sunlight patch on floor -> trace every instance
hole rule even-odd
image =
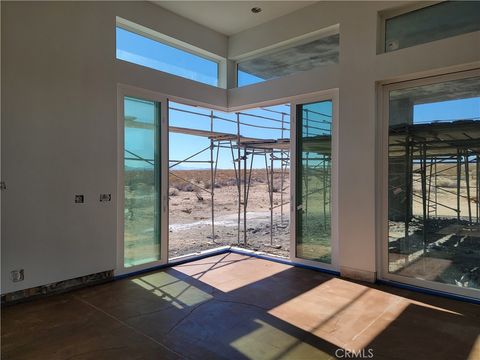
[[[131,280],[135,284],[147,290],[166,301],[170,302],[175,306],[180,309],[193,306],[209,300],[213,298],[213,296],[202,290],[165,272],[160,272],[150,275],[144,276]]]
[[[175,268],[177,270],[217,289],[223,292],[230,292],[243,287],[256,283],[273,276],[290,268],[290,266],[265,260],[261,260],[253,258],[247,258],[243,255],[229,254],[221,260],[223,261],[210,265],[198,264],[197,266],[187,267],[179,266]],[[252,271],[253,264],[255,267],[255,271]]]
[[[277,359],[326,359],[331,358],[331,356],[311,345],[259,319],[255,319],[254,321],[258,328],[250,333],[235,340],[230,345],[243,354],[247,359],[266,359],[270,360]]]
[[[280,305],[269,311],[270,314],[278,318],[315,335],[324,340],[341,347],[349,344],[351,349],[359,350],[364,348],[392,322],[393,322],[409,303],[401,301],[400,297],[392,299],[391,295],[354,283],[334,278]]]
[[[471,351],[467,360],[476,360],[480,359],[480,335],[479,335],[474,343]]]

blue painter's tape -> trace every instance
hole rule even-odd
[[[480,304],[480,299],[477,299],[460,295],[450,293],[437,290],[429,289],[421,287],[406,284],[393,281],[383,280],[377,280],[376,282],[377,284],[386,285],[411,291],[431,295],[447,298],[459,301],[467,302],[475,304]]]
[[[114,280],[118,280],[135,276],[154,271],[179,265],[206,258],[213,256],[229,253],[231,251],[227,248],[216,251],[213,251],[205,254],[201,254],[197,256],[185,258],[186,259],[180,259],[176,261],[165,264],[153,266],[148,268],[136,271],[126,274],[119,275],[114,277]]]
[[[294,262],[289,260],[251,252],[238,249],[226,248],[214,251],[183,259],[178,260],[167,264],[159,265],[137,271],[127,274],[115,276],[113,280],[118,280],[135,276],[146,273],[171,267],[214,256],[229,253],[233,253],[252,257],[275,262],[283,264],[311,270],[325,273],[336,276],[341,276],[338,271],[329,270]],[[393,281],[381,280],[376,280],[377,284],[385,285],[408,290],[415,292],[427,294],[480,305],[480,299],[473,298],[445,292],[441,291],[424,288],[401,283]]]

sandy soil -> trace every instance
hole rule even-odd
[[[247,245],[244,244],[243,217],[243,207],[241,212],[240,227],[240,235],[238,231],[238,189],[236,185],[222,186],[214,190],[215,208],[215,239],[213,239],[211,221],[211,198],[209,193],[204,191],[184,191],[174,188],[170,188],[169,205],[170,257],[175,257],[225,245],[232,245],[245,247],[249,249],[267,252],[276,256],[288,257],[290,236],[289,227],[289,204],[285,204],[283,210],[283,217],[281,210],[281,195],[279,191],[274,194],[274,206],[279,206],[274,209],[272,246],[271,242],[270,213],[269,209],[270,205],[267,184],[257,181],[253,181],[249,193],[247,209]],[[284,203],[288,198],[288,182],[284,182]]]
[[[273,184],[273,219],[270,218],[270,203],[266,171],[257,169],[252,172],[248,201],[245,228],[242,207],[239,228],[238,209],[238,191],[234,170],[218,170],[214,190],[215,208],[214,237],[212,233],[212,220],[210,186],[210,172],[206,170],[179,170],[170,175],[169,204],[169,258],[174,258],[226,245],[233,245],[282,257],[288,258],[290,249],[289,190],[288,171],[282,179],[276,168]],[[126,263],[134,265],[157,259],[149,256],[158,256],[159,252],[158,216],[155,212],[154,178],[151,171],[130,171],[126,179],[125,218],[125,253]],[[328,262],[330,257],[329,212],[324,215],[323,191],[311,191],[316,188],[322,190],[323,182],[317,178],[317,174],[312,174],[308,210],[302,217],[302,226],[304,235],[297,249],[299,256]],[[284,203],[282,213],[282,194]]]

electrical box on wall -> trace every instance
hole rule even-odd
[[[111,194],[107,193],[109,194],[100,194],[99,201],[102,202],[110,202],[111,200]]]
[[[24,280],[24,269],[20,269],[16,270],[12,270],[10,273],[10,277],[13,282],[19,282]]]
[[[84,203],[84,195],[78,194],[76,194],[75,197],[75,203]]]

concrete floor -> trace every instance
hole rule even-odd
[[[343,348],[353,350],[364,349],[364,359],[373,353],[373,359],[480,359],[480,306],[387,287],[355,283],[317,272],[236,254],[223,254],[160,271],[12,306],[2,308],[2,359],[273,359],[321,359],[346,358]]]

